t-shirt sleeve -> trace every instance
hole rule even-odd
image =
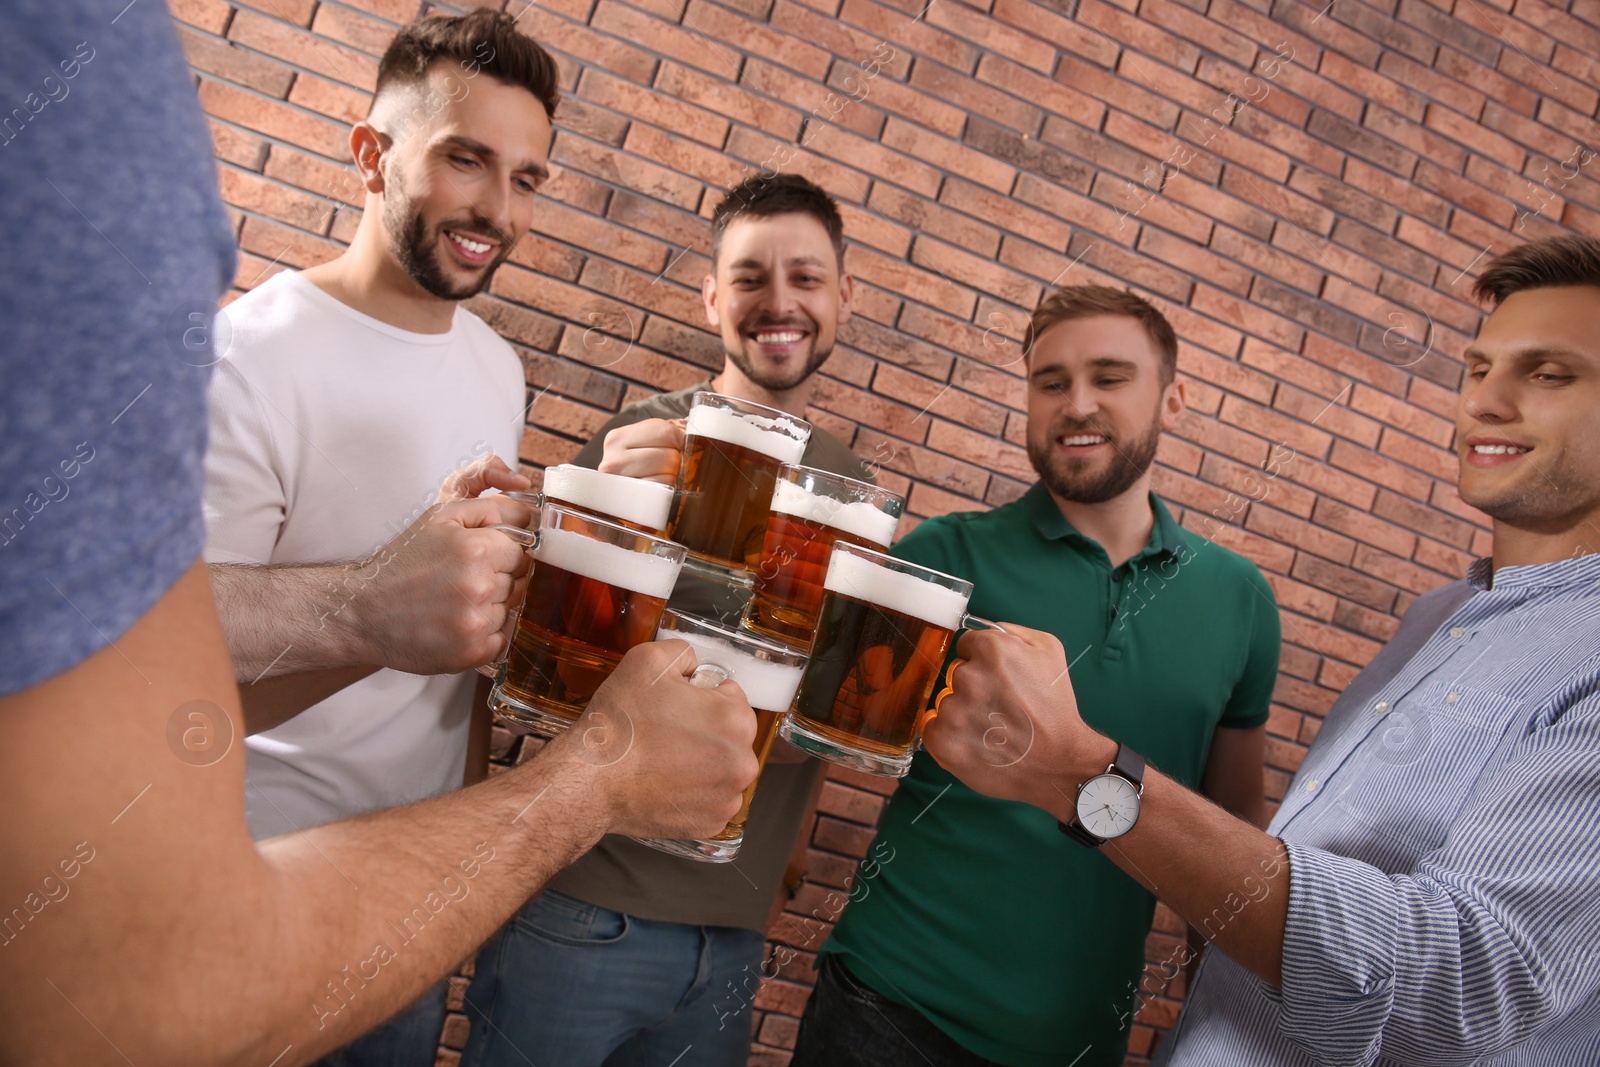
[[[207,525],[206,559],[208,563],[266,563],[271,557],[287,513],[287,497],[276,447],[260,395],[232,361],[225,359],[217,365],[210,392],[210,443],[206,460],[205,512]]]
[[[1276,684],[1281,643],[1281,621],[1271,586],[1254,565],[1247,563],[1247,580],[1251,589],[1248,605],[1251,621],[1244,669],[1229,699],[1219,722],[1220,726],[1239,729],[1256,727],[1268,721],[1270,703]]]
[[[0,381],[0,424],[7,428],[0,443],[0,697],[31,688],[115,643],[199,559],[204,537],[201,495],[210,355],[205,330],[233,267],[233,241],[216,189],[213,154],[169,17],[162,5],[133,5],[112,21],[100,6],[56,0],[20,0],[8,8],[8,32],[0,37],[0,98],[20,106],[6,125],[0,220],[9,252],[0,262]]]

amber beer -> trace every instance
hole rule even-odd
[[[759,562],[768,511],[780,465],[800,461],[812,431],[809,423],[772,408],[706,392],[696,393],[686,422],[686,440],[679,473],[678,488],[667,536],[684,545],[692,557],[708,565],[733,570],[752,570]]]
[[[631,647],[652,640],[684,559],[682,546],[555,505],[545,505],[533,553],[534,563],[511,647],[490,698],[491,708],[504,718],[541,736],[552,737],[570,727]]]
[[[689,615],[668,610],[657,634],[658,639],[680,639],[690,643],[701,667],[716,671],[715,677],[703,684],[714,684],[726,676],[740,685],[756,715],[757,730],[753,745],[759,768],[763,769],[783,715],[792,703],[807,659],[804,654],[793,649]],[[678,855],[707,862],[729,862],[736,856],[743,841],[744,829],[761,771],[745,790],[739,811],[720,834],[697,840],[641,839],[642,843]]]
[[[810,659],[794,703],[779,732],[795,746],[831,762],[875,774],[899,777],[907,773],[914,753],[922,717],[955,631],[962,626],[971,583],[839,541],[830,558]]]
[[[803,648],[809,648],[816,626],[832,545],[838,540],[873,548],[886,548],[892,539],[905,502],[902,496],[861,481],[794,464],[780,468],[771,505],[747,625],[758,634]]]

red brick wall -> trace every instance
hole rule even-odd
[[[721,362],[696,292],[707,265],[707,215],[721,188],[764,165],[804,171],[843,204],[859,308],[826,372],[810,416],[883,466],[882,481],[908,492],[914,518],[1011,501],[1028,483],[1016,338],[1039,293],[1056,282],[1124,283],[1154,298],[1176,323],[1192,411],[1161,447],[1158,486],[1186,523],[1251,556],[1271,578],[1285,615],[1282,672],[1270,723],[1269,792],[1278,799],[1336,694],[1389,636],[1406,606],[1489,548],[1484,519],[1455,496],[1451,421],[1461,353],[1480,320],[1467,288],[1483,259],[1523,239],[1570,228],[1600,235],[1600,191],[1590,167],[1600,80],[1600,0],[1332,0],[851,0],[549,0],[534,7],[510,0],[525,26],[559,56],[565,94],[551,156],[555,172],[530,235],[475,308],[517,345],[536,395],[520,457],[532,468],[563,460],[626,400],[693,382]],[[243,248],[238,287],[333,256],[354,231],[359,203],[345,155],[346,123],[363,114],[379,54],[396,24],[421,13],[420,0],[174,0]],[[828,915],[883,806],[884,782],[840,774],[829,783],[809,836],[809,881],[772,933],[801,951],[756,1000],[757,1062],[785,1063],[819,942],[800,919]],[[1136,1063],[1177,1011],[1178,987],[1151,989],[1131,1038]],[[1169,958],[1181,927],[1163,911],[1149,945],[1152,961]],[[445,1045],[459,1047],[466,1020],[454,1018]]]

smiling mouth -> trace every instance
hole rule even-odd
[[[453,230],[445,230],[445,235],[465,258],[477,262],[487,262],[498,243],[477,237],[473,237]]]
[[[1527,447],[1508,445],[1487,445],[1482,444],[1471,446],[1471,450],[1474,454],[1483,455],[1518,455],[1525,454],[1532,450]]]
[[[750,335],[757,343],[765,346],[780,347],[799,343],[807,336],[804,331],[791,328],[779,329],[772,329],[768,328],[752,331]]]
[[[1085,433],[1079,434],[1058,436],[1056,440],[1057,444],[1067,447],[1082,447],[1098,445],[1108,443],[1108,438],[1102,434]]]

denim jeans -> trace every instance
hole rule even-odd
[[[648,921],[548,892],[534,898],[481,949],[465,1006],[472,1030],[460,1067],[745,1067],[752,1039],[752,1002],[760,982],[764,937],[754,930]]]
[[[444,981],[429,990],[415,1002],[368,1033],[317,1061],[312,1067],[433,1067],[447,1010],[448,981]]]
[[[835,955],[825,955],[815,987],[802,1016],[791,1067],[1000,1067],[965,1049],[916,1010],[893,1001],[860,982]]]

